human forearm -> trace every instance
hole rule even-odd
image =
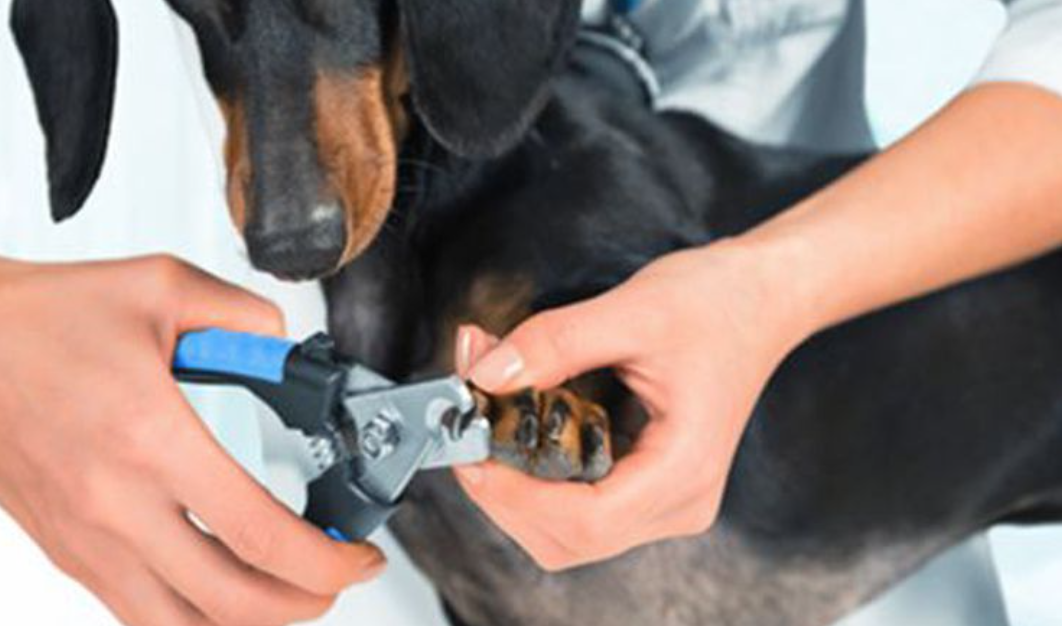
[[[807,201],[722,246],[753,260],[774,300],[780,300],[797,336],[806,335],[851,317],[1034,257],[1062,244],[1062,98],[1036,88],[1014,84],[985,85],[963,95],[913,135]]]
[[[763,387],[785,355],[809,334],[839,321],[1041,253],[1062,242],[1062,101],[1027,87],[993,86],[972,91],[901,145],[879,157],[816,196],[746,234],[702,248],[667,255],[646,266],[626,282],[596,298],[534,315],[498,342],[471,328],[456,343],[471,347],[458,369],[480,387],[499,394],[529,387],[546,389],[588,371],[611,366],[651,416],[631,453],[618,461],[611,474],[596,485],[545,484],[494,463],[459,470],[459,481],[473,500],[544,568],[561,569],[609,557],[656,540],[702,533],[715,521],[737,447]],[[598,523],[623,517],[624,524]]]

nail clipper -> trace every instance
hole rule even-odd
[[[338,541],[360,541],[385,522],[396,509],[409,482],[419,470],[474,463],[485,460],[490,453],[491,430],[489,421],[480,414],[468,386],[456,376],[398,385],[369,369],[340,357],[328,335],[318,334],[299,344],[276,338],[212,329],[183,335],[178,342],[173,362],[175,377],[185,383],[243,386],[271,407],[288,429],[297,430],[306,441],[319,474],[308,484],[308,503],[303,516]]]

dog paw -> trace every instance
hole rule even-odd
[[[568,389],[557,388],[545,391],[527,390],[507,396],[488,396],[482,393],[478,399],[484,413],[493,423],[492,456],[508,465],[537,477],[549,480],[575,480],[591,482],[604,478],[613,465],[607,414],[601,406],[582,398]]]

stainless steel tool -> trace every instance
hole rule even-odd
[[[341,358],[328,335],[318,334],[300,344],[275,338],[212,329],[183,335],[174,354],[173,370],[179,381],[202,384],[242,386],[271,406],[286,427],[302,433],[318,473],[309,482],[305,518],[339,541],[363,540],[395,511],[405,490],[417,471],[483,461],[489,456],[491,435],[489,420],[479,414],[468,385],[454,376],[398,385],[367,368]]]

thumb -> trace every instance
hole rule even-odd
[[[285,326],[282,311],[272,302],[214,276],[192,265],[178,260],[168,259],[164,262],[171,266],[167,269],[169,286],[176,305],[173,309],[176,334],[211,327],[276,336],[285,336]]]
[[[543,388],[554,387],[573,377],[594,369],[617,364],[634,353],[629,328],[633,312],[624,300],[611,292],[594,299],[541,313],[529,318],[491,350],[482,356],[469,372],[469,378],[478,387],[492,393],[504,393],[528,387]]]

